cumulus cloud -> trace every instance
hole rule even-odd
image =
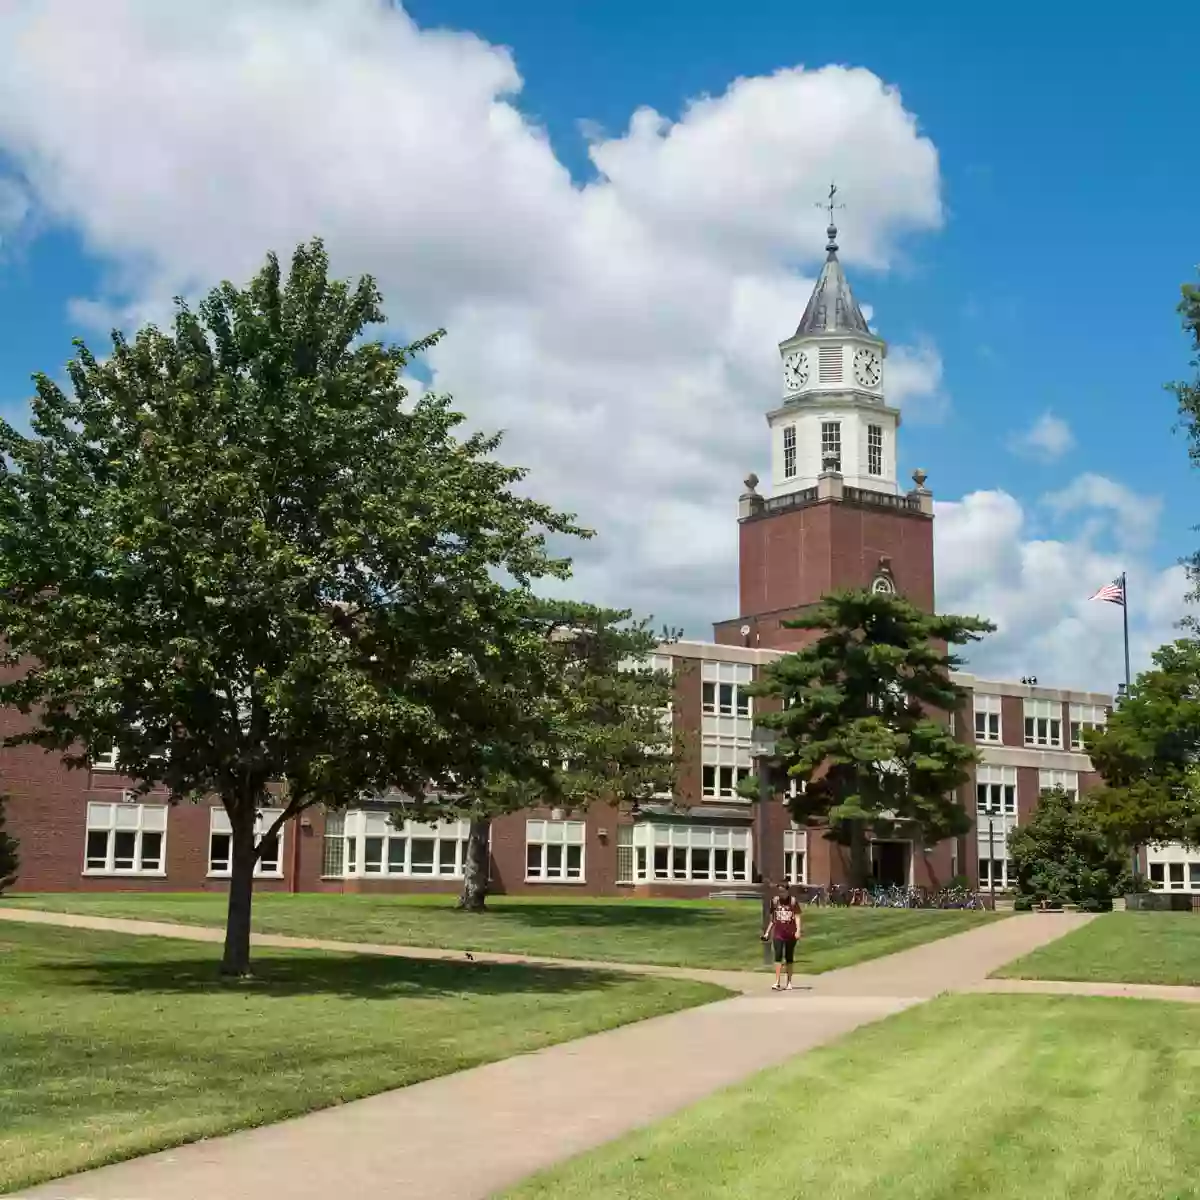
[[[1148,666],[1151,650],[1178,635],[1175,625],[1185,613],[1188,584],[1183,567],[1155,568],[1146,553],[1160,509],[1156,498],[1140,496],[1102,476],[1081,475],[1061,491],[1043,497],[1041,504],[1077,520],[1064,537],[1041,537],[1021,502],[1003,491],[975,492],[956,502],[937,502],[935,528],[938,604],[940,610],[985,616],[997,624],[999,631],[969,651],[970,669],[991,677],[1014,678],[1033,673],[1042,683],[1113,691],[1124,675],[1121,613],[1118,607],[1088,599],[1095,590],[1124,572],[1129,576],[1131,656],[1134,673]]]
[[[928,339],[910,347],[902,345],[890,348],[885,361],[884,385],[888,402],[901,408],[905,419],[926,423],[933,423],[944,419],[950,410],[950,398],[942,387],[943,363],[936,346]]]
[[[205,5],[164,5],[158,0],[15,0],[0,9],[0,143],[46,218],[74,226],[109,272],[103,294],[78,298],[73,316],[111,326],[169,313],[169,297],[254,271],[268,247],[286,254],[298,240],[322,234],[340,275],[369,270],[379,278],[398,335],[446,326],[451,336],[429,357],[436,389],[451,391],[476,425],[508,430],[503,456],[531,467],[530,488],[595,527],[600,536],[578,550],[577,593],[655,613],[700,634],[736,610],[736,497],[748,469],[766,475],[766,413],[781,393],[776,343],[795,328],[823,252],[825,219],[813,203],[835,177],[848,204],[841,241],[846,266],[886,271],[904,234],[938,228],[942,219],[937,151],[895,90],[865,69],[800,67],[733,81],[723,93],[693,99],[675,120],[644,107],[612,134],[585,127],[595,178],[574,181],[541,129],[518,108],[521,79],[514,55],[469,33],[420,29],[401,9],[372,0],[211,0]],[[941,392],[941,361],[934,346],[893,347],[888,359],[890,394],[912,412]]]
[[[1012,439],[1011,446],[1017,453],[1048,463],[1056,461],[1073,448],[1075,440],[1069,425],[1066,421],[1050,412],[1045,412],[1038,417],[1029,428]]]

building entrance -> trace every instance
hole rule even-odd
[[[877,886],[892,887],[903,887],[908,885],[910,877],[909,864],[911,849],[910,843],[903,841],[881,841],[871,842],[871,872],[873,881]]]

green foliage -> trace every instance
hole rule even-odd
[[[36,715],[29,731],[12,738],[59,750],[73,766],[115,745],[119,767],[144,789],[163,783],[174,797],[220,794],[233,826],[233,893],[244,887],[247,937],[254,815],[273,780],[286,780],[287,815],[318,802],[337,807],[393,786],[416,795],[431,786],[471,786],[501,770],[536,774],[547,715],[540,701],[555,663],[531,618],[533,579],[568,575],[568,563],[547,553],[546,534],[585,534],[569,518],[514,492],[524,473],[495,461],[499,437],[458,435],[463,419],[443,396],[408,397],[401,374],[441,333],[401,349],[361,337],[384,317],[374,281],[332,282],[323,246],[298,247],[285,279],[274,256],[244,290],[223,283],[193,312],[179,301],[171,335],[147,326],[131,341],[114,332],[111,356],[101,361],[81,341],[69,367],[73,397],[39,374],[31,438],[0,421],[0,610],[9,660],[23,663],[24,675],[0,687],[0,702]]]
[[[19,863],[16,840],[6,832],[5,823],[5,798],[0,795],[0,893],[12,885],[15,879]]]
[[[1123,854],[1107,840],[1100,826],[1094,801],[1087,795],[1075,800],[1061,788],[1044,790],[1032,818],[1009,834],[1008,851],[1017,872],[1017,907],[1024,909],[1045,900],[1056,906],[1068,903],[1078,905],[1086,911],[1111,910],[1113,896],[1120,895],[1129,879]]]
[[[794,818],[803,823],[829,822],[831,837],[859,848],[867,825],[884,832],[898,821],[916,826],[924,846],[968,831],[971,822],[952,792],[969,778],[976,751],[953,737],[943,714],[959,709],[966,695],[949,677],[962,660],[944,648],[975,641],[995,627],[979,618],[930,615],[900,596],[857,590],[832,593],[801,619],[788,622],[788,627],[818,631],[819,636],[805,648],[766,667],[752,694],[777,701],[779,710],[756,714],[756,724],[778,732],[777,755],[788,776],[804,785],[792,805]]]
[[[1192,379],[1167,384],[1167,389],[1173,393],[1178,404],[1179,426],[1188,433],[1189,455],[1194,465],[1200,466],[1200,286],[1190,283],[1181,285],[1181,298],[1177,308],[1185,335],[1189,338],[1193,355],[1189,363],[1194,372]],[[1187,561],[1189,577],[1193,586],[1192,599],[1200,599],[1200,552]],[[1195,629],[1195,618],[1187,618],[1184,624]]]
[[[1085,749],[1105,782],[1089,793],[1099,826],[1114,845],[1127,846],[1166,841],[1200,842],[1200,793],[1196,762],[1200,761],[1200,642],[1187,637],[1161,647],[1152,655],[1153,667],[1138,676],[1103,728],[1085,731]]]

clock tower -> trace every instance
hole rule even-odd
[[[901,414],[885,402],[887,344],[869,329],[838,259],[837,228],[829,225],[826,260],[795,333],[780,344],[782,397],[767,413],[771,451],[771,482],[764,496],[755,475],[748,476],[739,504],[740,616],[713,627],[719,643],[793,649],[803,644],[806,632],[781,626],[830,591],[860,586],[899,592],[927,611],[933,609],[932,499],[922,471],[913,472],[914,490],[900,491],[897,473],[897,438]]]

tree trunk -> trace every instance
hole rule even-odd
[[[865,823],[860,820],[850,820],[850,856],[849,867],[852,887],[861,889],[869,886],[869,862]]]
[[[471,818],[465,850],[464,873],[464,884],[457,907],[462,911],[484,912],[487,895],[490,863],[490,836],[491,820],[488,816]]]
[[[223,976],[244,977],[250,975],[250,940],[252,901],[256,852],[254,843],[256,812],[253,805],[238,804],[229,814],[231,825],[231,876],[229,885],[226,934],[221,971]]]

